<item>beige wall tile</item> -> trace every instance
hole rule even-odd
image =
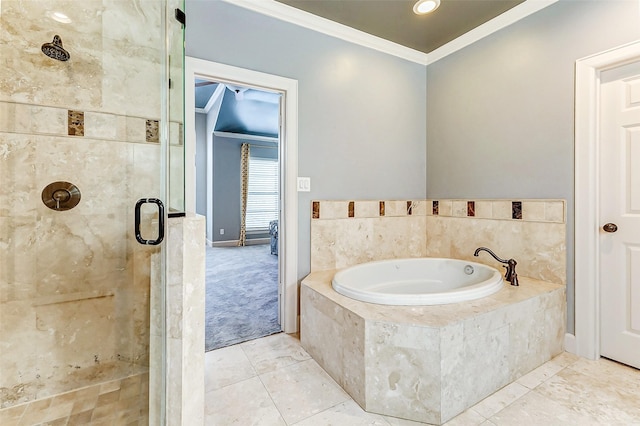
[[[401,201],[397,200],[390,200],[385,202],[385,216],[389,217],[394,216],[407,216],[407,204],[406,200]]]
[[[331,220],[314,219],[311,223],[311,239],[310,262],[311,271],[335,269],[336,261],[336,241],[337,239],[335,221]]]
[[[15,116],[16,104],[12,103],[4,102],[0,102],[0,132],[15,132]]]
[[[545,221],[545,201],[522,201],[522,220],[527,221]]]
[[[467,201],[463,200],[455,200],[453,201],[452,202],[452,216],[459,217],[467,217]]]
[[[475,201],[475,217],[480,218],[489,219],[493,217],[492,205],[492,201],[484,201]]]
[[[379,201],[356,201],[354,206],[355,208],[355,218],[374,218],[379,217]]]
[[[545,203],[545,220],[552,222],[564,223],[566,219],[565,214],[565,201],[549,201]]]
[[[493,219],[512,219],[512,201],[493,201],[492,205]]]
[[[24,104],[16,104],[15,109],[15,131],[19,133],[47,134],[54,135],[67,135],[68,131],[68,110],[66,109]]]
[[[451,200],[439,200],[439,216],[452,216],[453,214],[453,205]]]
[[[425,226],[426,216],[411,216],[400,217],[352,218],[337,220],[330,220],[314,219],[311,224],[311,270],[315,271],[348,267],[359,263],[390,258],[419,257],[426,255],[426,239]]]
[[[134,142],[139,143],[146,142],[146,119],[142,118],[126,116],[125,119],[125,140],[129,142]]]
[[[481,253],[480,257],[474,257],[473,253],[477,247],[484,246],[491,249],[502,258],[514,258],[518,262],[517,271],[520,275],[562,284],[566,283],[566,255],[565,236],[566,230],[564,224],[537,222],[526,222],[510,220],[487,220],[471,218],[448,218],[432,216],[427,218],[427,255],[437,257],[450,257],[469,260],[487,264],[502,270],[502,265],[485,253]]]
[[[320,201],[320,219],[340,219],[348,217],[348,209],[349,201]]]
[[[84,116],[85,122],[84,129],[85,137],[100,139],[117,140],[119,131],[119,117],[112,114],[108,114],[92,112],[85,112]]]

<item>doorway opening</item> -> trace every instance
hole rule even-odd
[[[210,251],[259,250],[264,249],[265,262],[277,263],[276,296],[278,300],[276,315],[280,330],[292,334],[298,331],[297,235],[297,81],[281,77],[194,58],[185,57],[185,65],[185,104],[196,106],[196,90],[190,90],[200,83],[201,87],[210,86],[211,96],[203,108],[214,112],[217,118],[215,126],[212,118],[205,118],[198,132],[196,124],[196,110],[185,115],[185,179],[187,211],[197,212],[207,217],[207,238]],[[217,143],[224,150],[239,147],[242,156],[242,145],[246,143],[248,150],[249,173],[261,171],[273,177],[274,159],[277,163],[277,194],[271,189],[247,187],[245,226],[238,234],[231,224],[218,221],[230,210],[228,202],[215,200],[216,191],[204,190],[204,204],[202,194],[202,185],[197,185],[197,180],[202,178],[202,171],[206,170],[205,182],[215,183],[215,166],[214,147]],[[230,118],[232,112],[244,119],[243,107],[250,104],[253,100],[253,107],[270,105],[277,110],[277,119],[266,122],[248,130]],[[204,133],[207,150],[204,163],[198,152],[197,133]],[[239,292],[245,292],[245,298],[253,298],[257,295],[243,286]],[[241,190],[238,186],[232,191],[237,203],[241,198]],[[225,110],[223,102],[227,98],[231,99],[229,111]],[[227,166],[241,163],[233,161],[223,161],[222,169]],[[256,256],[249,256],[254,263],[259,263]],[[245,247],[238,246],[242,239]],[[230,185],[222,185],[228,191]],[[231,261],[233,267],[239,262]],[[277,200],[274,207],[274,194]]]
[[[206,217],[207,225],[205,338],[205,350],[208,351],[280,332],[278,240],[280,201],[280,102],[283,95],[279,92],[196,77],[194,84],[195,93],[196,177],[196,213]]]

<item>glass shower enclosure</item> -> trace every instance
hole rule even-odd
[[[182,26],[174,16],[181,2],[162,0],[0,0],[0,235],[0,425],[63,424],[164,424],[164,272],[166,267],[163,242],[159,241],[169,209],[161,210],[154,204],[141,204],[138,228],[134,222],[136,202],[140,199],[170,200],[180,208],[180,149],[169,159],[170,146],[182,146]],[[140,244],[136,239],[136,228],[142,238],[159,244]],[[171,163],[175,169],[171,178],[168,170]]]

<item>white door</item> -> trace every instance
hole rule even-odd
[[[600,232],[599,275],[600,285],[600,349],[601,355],[640,369],[640,61],[601,73],[600,156],[599,176]]]

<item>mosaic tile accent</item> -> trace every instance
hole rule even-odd
[[[512,219],[518,219],[518,220],[522,219],[522,202],[520,201],[512,201]]]
[[[565,200],[548,200],[540,199],[519,201],[505,200],[468,200],[448,199],[430,200],[378,201],[363,200],[347,201],[334,201],[330,200],[312,201],[311,218],[325,220],[331,219],[417,216],[463,217],[482,219],[507,220],[519,220],[531,222],[542,222],[565,223]]]
[[[475,201],[467,201],[467,216],[472,217],[476,216],[475,215]]]
[[[159,142],[159,121],[157,120],[146,120],[146,142],[155,142],[155,143]]]
[[[80,111],[68,110],[68,135],[73,136],[84,136],[84,112]]]
[[[109,141],[140,143],[147,143],[147,122],[153,123],[158,120],[94,111],[81,111],[64,108],[49,107],[11,102],[0,102],[0,132],[37,135],[58,136],[83,136],[87,138]],[[177,145],[182,145],[184,134],[183,124],[178,122],[169,122]],[[159,131],[155,131],[157,136],[159,142]]]
[[[427,214],[431,216],[458,217],[465,217],[481,219],[508,220],[518,220],[530,222],[566,223],[566,208],[564,200],[542,199],[518,200],[458,200],[454,199],[448,200],[426,200],[433,207]]]

